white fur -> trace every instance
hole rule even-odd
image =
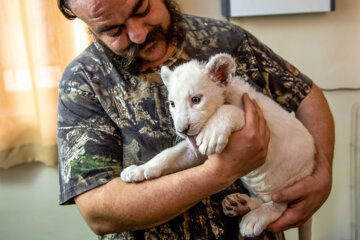
[[[279,105],[266,96],[258,92],[242,79],[235,76],[236,65],[232,57],[226,54],[218,54],[211,58],[207,64],[191,61],[178,67],[173,72],[166,67],[162,68],[161,74],[169,93],[170,108],[176,130],[179,135],[189,140],[179,144],[162,152],[145,164],[127,168],[121,173],[121,177],[124,181],[131,182],[154,178],[200,164],[206,159],[206,155],[221,152],[226,145],[231,132],[242,129],[244,122],[244,115],[242,103],[242,95],[247,92],[251,99],[255,100],[262,110],[271,134],[267,156],[265,164],[241,178],[244,184],[251,194],[251,198],[242,195],[231,196],[223,201],[224,212],[230,216],[236,215],[243,202],[251,211],[244,216],[240,224],[240,231],[243,236],[253,237],[258,235],[271,223],[278,219],[287,208],[287,204],[279,204],[271,201],[271,194],[293,184],[300,179],[313,173],[315,150],[313,138],[304,126],[291,114],[282,109]],[[194,150],[190,142],[195,140],[199,151]],[[233,204],[229,204],[230,200],[239,204],[238,208]]]

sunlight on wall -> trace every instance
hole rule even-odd
[[[90,41],[89,36],[87,32],[87,28],[85,24],[80,20],[79,19],[75,19],[73,24],[74,36],[75,47],[76,55],[78,55],[88,46]]]

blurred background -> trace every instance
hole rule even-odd
[[[57,167],[56,130],[57,86],[67,64],[89,44],[85,27],[80,21],[67,21],[58,10],[55,1],[41,0],[0,0],[0,193],[0,239],[9,240],[18,240],[97,239],[82,219],[75,206],[58,206],[59,191]],[[336,143],[333,170],[333,188],[329,199],[313,217],[313,240],[360,240],[360,213],[359,209],[360,193],[360,106],[360,81],[358,71],[360,67],[360,0],[337,0],[334,12],[224,18],[221,13],[221,0],[178,0],[183,12],[196,15],[219,19],[228,20],[245,28],[276,52],[293,64],[324,90],[334,116],[336,127]],[[285,232],[287,239],[297,240],[297,230],[290,230]]]

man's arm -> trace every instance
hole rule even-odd
[[[92,230],[97,234],[101,235],[114,232],[131,231],[150,228],[163,223],[182,213],[202,199],[225,188],[231,184],[231,180],[226,179],[222,182],[215,181],[214,175],[218,174],[216,169],[212,168],[208,162],[203,165],[173,174],[164,176],[153,180],[149,180],[139,183],[133,183],[129,184],[124,182],[119,178],[114,179],[108,183],[76,197],[75,201],[80,212]]]
[[[278,202],[288,202],[289,207],[279,219],[268,227],[269,231],[277,232],[286,230],[290,228],[300,226],[318,210],[328,197],[331,191],[332,179],[332,163],[335,137],[334,136],[334,122],[327,102],[321,90],[313,83],[312,90],[306,98],[301,103],[296,113],[297,118],[304,124],[314,138],[317,152],[316,157],[316,164],[314,172],[311,176],[306,177],[292,186],[272,196],[273,201]]]
[[[166,222],[187,210],[201,200],[226,188],[238,178],[263,164],[266,156],[270,134],[260,108],[245,95],[243,99],[245,110],[245,119],[246,123],[243,129],[232,134],[225,149],[221,154],[209,156],[208,160],[202,165],[176,173],[152,180],[130,184],[122,182],[120,178],[114,179],[106,184],[82,194],[75,198],[78,208],[84,218],[93,231],[99,235],[113,232],[130,231],[149,228]]]

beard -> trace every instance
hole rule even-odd
[[[136,75],[140,74],[140,66],[147,61],[139,57],[140,52],[144,49],[146,45],[152,42],[160,40],[165,40],[167,44],[166,48],[171,44],[175,44],[184,40],[185,36],[185,31],[183,25],[183,17],[180,10],[178,5],[172,0],[163,0],[170,14],[171,20],[169,28],[166,30],[159,26],[155,26],[148,34],[144,43],[140,44],[131,43],[127,50],[127,54],[123,56],[118,55],[113,52],[99,39],[96,40],[102,45],[105,50],[105,54],[114,62],[116,68],[124,70],[131,74]]]

